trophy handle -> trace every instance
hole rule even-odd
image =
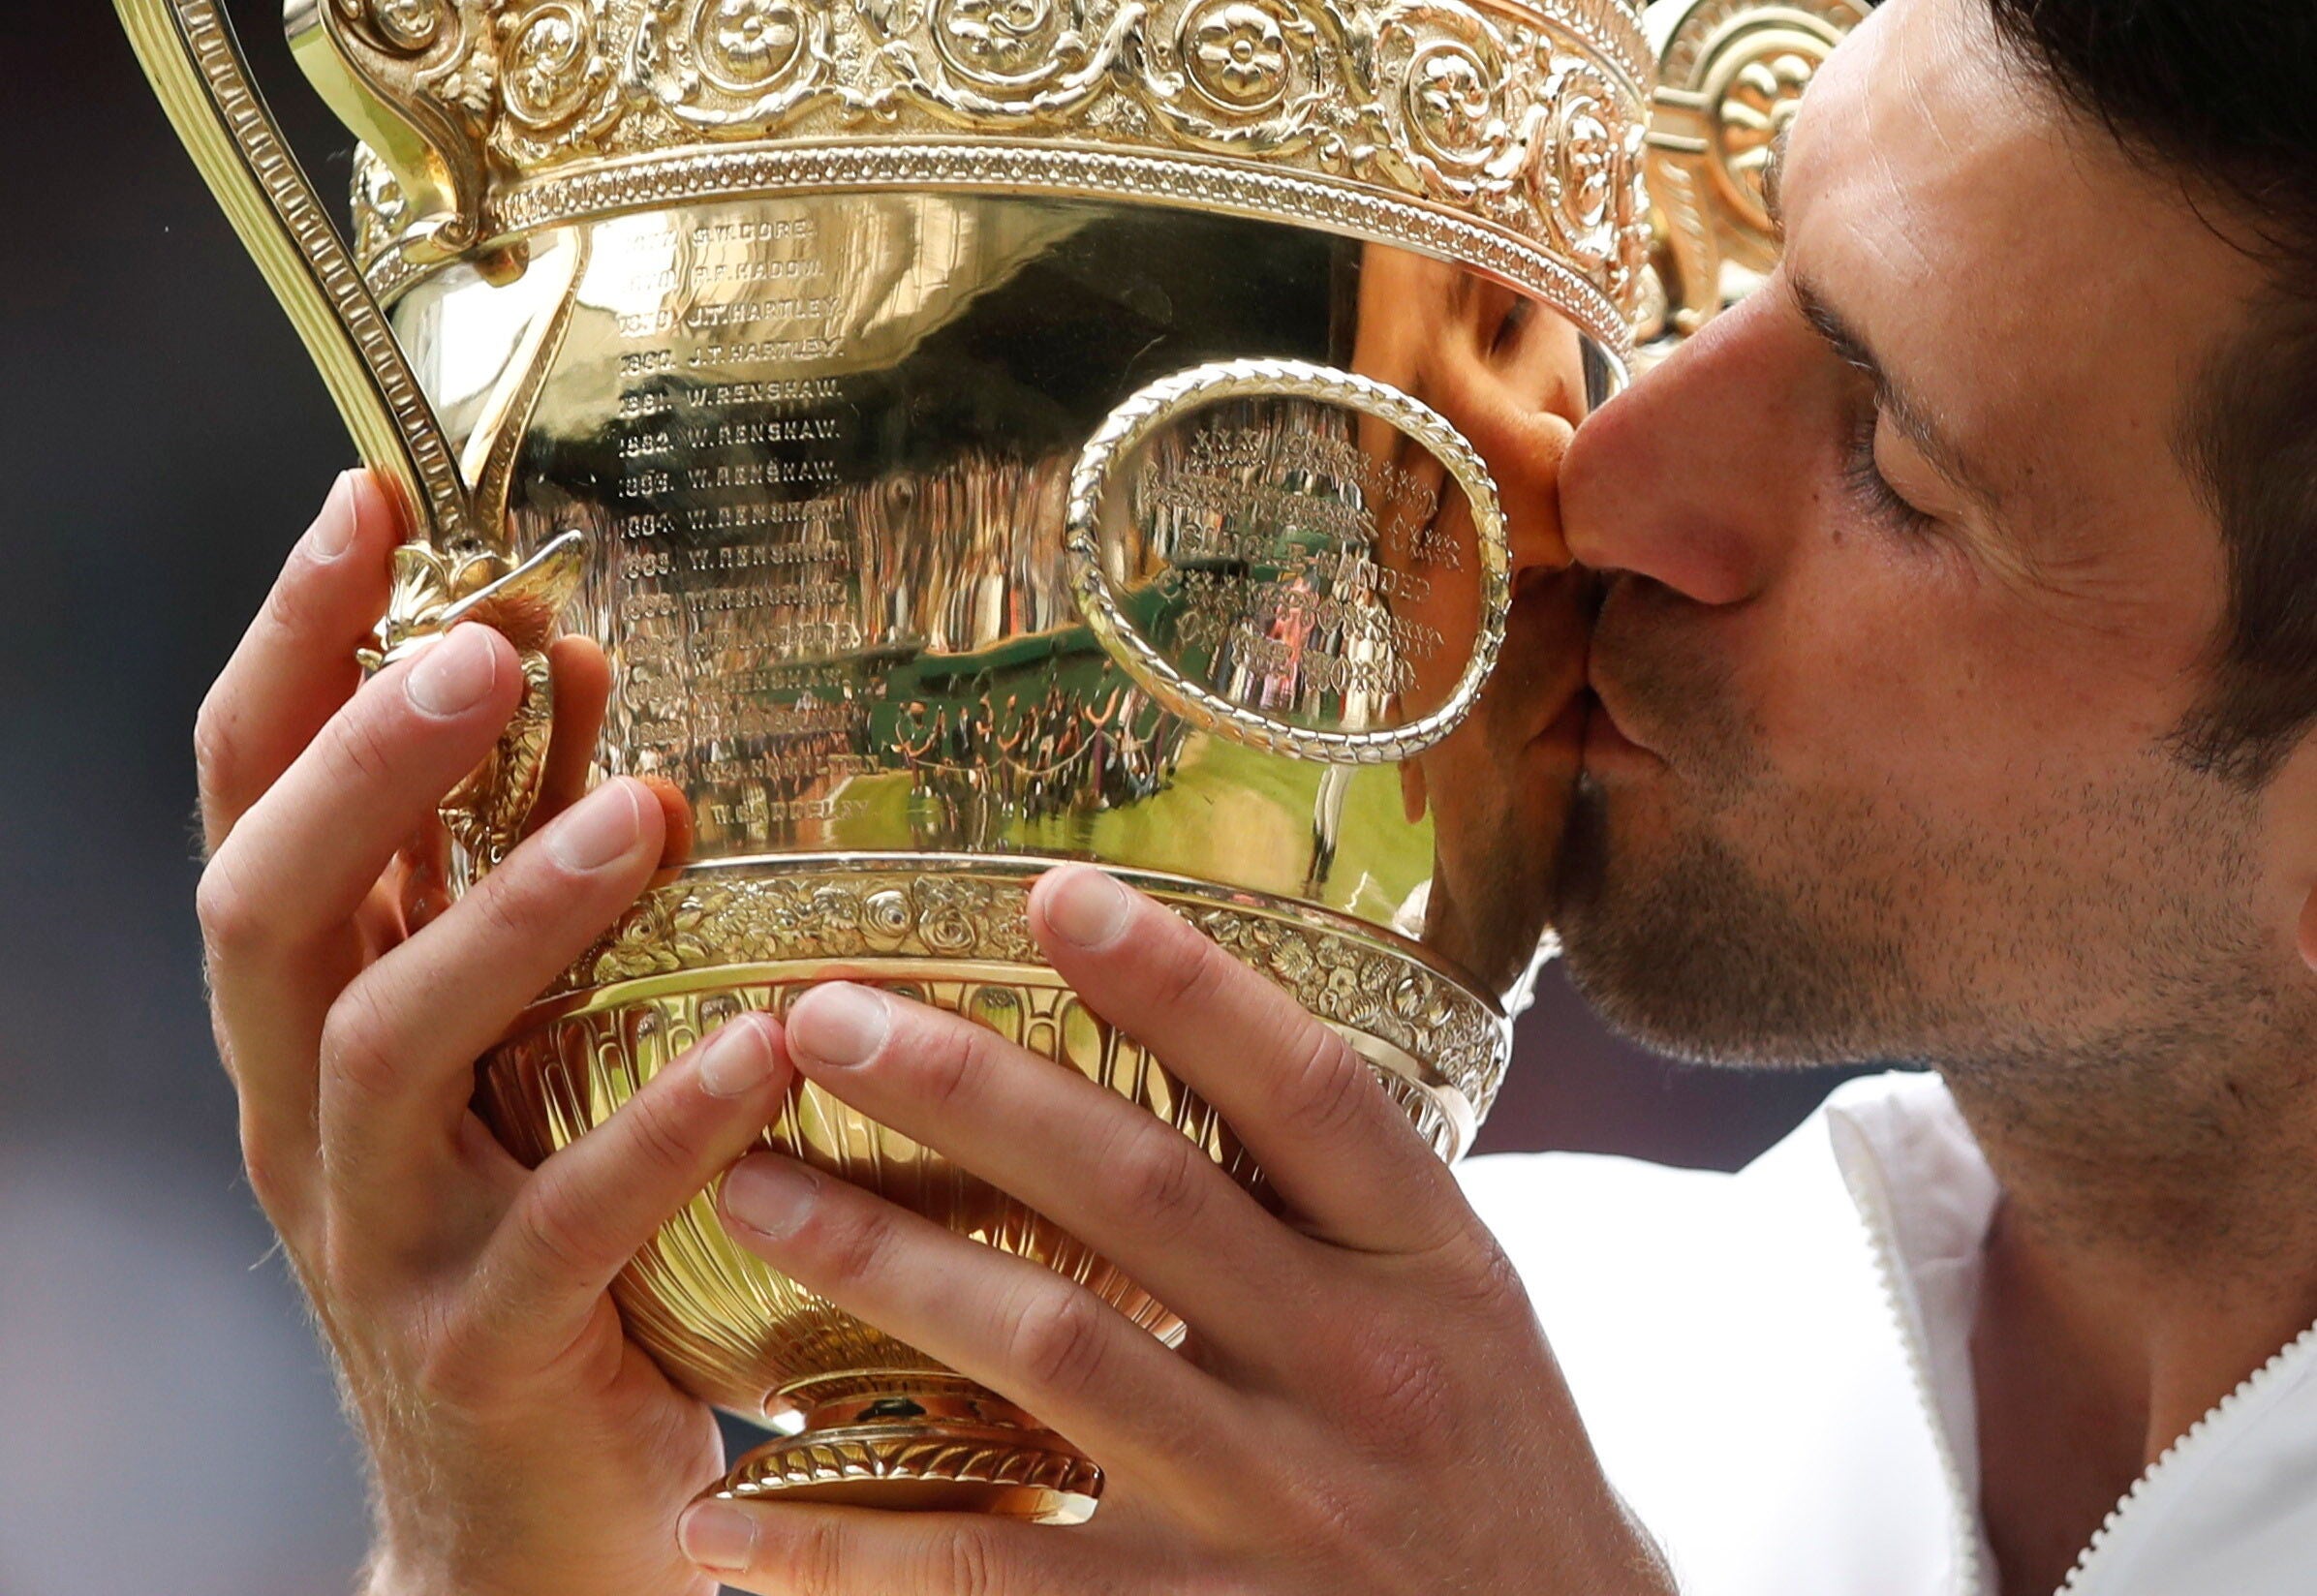
[[[1283,358],[1218,362],[1189,369],[1147,385],[1114,410],[1080,454],[1069,487],[1066,538],[1080,608],[1096,636],[1116,662],[1157,704],[1201,727],[1242,744],[1334,764],[1376,763],[1408,759],[1449,735],[1467,715],[1494,669],[1503,642],[1510,612],[1510,549],[1495,481],[1476,450],[1443,415],[1388,384],[1327,366]],[[1478,541],[1481,613],[1473,649],[1456,685],[1438,708],[1404,726],[1348,731],[1311,727],[1232,701],[1192,678],[1147,636],[1128,612],[1103,552],[1103,529],[1117,471],[1162,427],[1202,407],[1243,398],[1287,398],[1340,406],[1385,423],[1424,446],[1465,494]]]
[[[115,0],[128,38],[180,138],[293,322],[320,372],[365,462],[400,497],[413,528],[442,553],[463,559],[505,554],[503,529],[477,516],[455,454],[389,324],[259,95],[220,0]]]
[[[1651,364],[1752,288],[1776,266],[1781,243],[1764,199],[1763,180],[1776,140],[1791,121],[1810,81],[1833,50],[1869,15],[1868,0],[1658,0],[1648,12],[1648,26],[1660,57],[1645,163],[1652,203],[1653,264],[1663,299],[1655,324],[1639,328],[1643,364]]]

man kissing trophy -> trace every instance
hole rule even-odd
[[[1626,1],[942,0],[293,0],[298,62],[360,139],[352,246],[341,241],[266,115],[216,0],[119,0],[125,24],[179,131],[293,318],[407,532],[365,670],[390,673],[498,632],[521,678],[506,730],[401,857],[398,917],[412,930],[488,883],[527,837],[607,783],[656,799],[665,839],[654,883],[487,1046],[476,1104],[509,1151],[535,1167],[601,1126],[702,1040],[837,976],[955,1011],[1133,1101],[1273,1202],[1265,1177],[1218,1110],[1075,997],[1031,932],[1032,886],[1063,861],[1099,861],[1274,981],[1364,1059],[1437,1155],[1454,1160],[1490,1108],[1535,968],[1551,952],[1548,852],[1573,781],[1587,604],[1551,507],[1560,449],[1651,343],[1691,331],[1771,256],[1760,176],[1802,85],[1858,14],[1845,0],[1772,8],[1706,3],[1644,19]],[[1094,1511],[1101,1470],[1036,1418],[768,1267],[727,1236],[709,1189],[665,1219],[616,1278],[626,1334],[689,1393],[782,1429],[729,1474],[724,1494],[1075,1520]],[[1016,1195],[809,1083],[769,1114],[768,1144],[949,1230],[1059,1273],[1170,1344],[1185,1329],[1169,1307]]]

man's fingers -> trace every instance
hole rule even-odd
[[[473,1089],[473,1062],[499,1039],[522,1010],[632,903],[659,860],[663,827],[659,806],[640,783],[625,779],[608,783],[520,846],[451,907],[355,978],[331,1009],[322,1039],[321,1134],[341,1200],[382,1230],[392,1229],[406,1209],[405,1194],[439,1177],[451,1160]]]
[[[554,640],[548,650],[553,687],[554,719],[538,798],[528,824],[536,832],[586,793],[612,686],[608,663],[601,645],[590,638],[569,633]]]
[[[857,986],[832,983],[804,995],[789,1014],[791,1051],[808,1077],[867,1116],[950,1156],[959,1164],[1059,1222],[1218,1343],[1264,1304],[1274,1312],[1288,1310],[1309,1283],[1310,1243],[1283,1227],[1187,1135],[1145,1108],[963,1017]]]
[[[404,842],[431,820],[441,800],[490,750],[519,699],[523,685],[513,649],[490,629],[469,624],[376,678],[340,710],[243,816],[210,862],[201,884],[200,910],[214,959],[296,947],[338,933],[368,895]]]
[[[355,691],[360,677],[354,652],[385,611],[390,580],[389,552],[402,536],[391,504],[367,473],[350,473],[338,480],[321,515],[294,550],[267,599],[205,699],[196,725],[198,770],[206,849],[214,852],[246,810],[267,789]]]
[[[611,1281],[668,1217],[704,1191],[716,1175],[759,1140],[793,1077],[777,1022],[765,1014],[744,1014],[722,1027],[658,1073],[609,1119],[546,1160],[525,1183],[487,1249],[478,1277],[490,1282],[496,1310],[507,1324],[523,1326],[532,1343],[560,1349],[582,1331]]]
[[[1235,1450],[1246,1443],[1246,1415],[1229,1410],[1221,1385],[1077,1284],[1042,1265],[992,1248],[780,1153],[763,1152],[746,1158],[724,1180],[719,1203],[732,1238],[793,1280],[1022,1406],[1103,1463],[1171,1496],[1210,1497],[1240,1476]]]
[[[236,823],[203,872],[197,897],[221,1046],[242,1099],[246,1152],[253,1159],[293,1164],[313,1152],[317,1098],[316,1050],[329,1007],[372,952],[357,926],[401,841],[431,824],[440,798],[487,752],[520,691],[513,655],[507,642],[481,628],[463,628],[419,658],[383,674],[347,703]],[[449,714],[438,709],[453,691],[474,701]]]
[[[1057,1528],[982,1516],[887,1511],[789,1502],[735,1502],[710,1499],[688,1508],[678,1530],[685,1555],[733,1588],[767,1596],[1127,1596],[1130,1592],[1179,1592],[1185,1585],[1164,1564],[1163,1554],[1137,1548],[1132,1557],[1122,1555],[1100,1516],[1084,1527]]]
[[[1457,1236],[1466,1209],[1452,1178],[1349,1045],[1270,980],[1235,959],[1172,912],[1090,867],[1070,866],[1047,874],[1032,891],[1031,923],[1050,960],[1092,1008],[1143,1045],[1219,1111],[1253,1154],[1288,1206],[1321,1238],[1366,1250],[1415,1253],[1437,1247]]]

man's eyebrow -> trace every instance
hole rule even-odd
[[[1765,210],[1774,233],[1782,237],[1785,228],[1780,190],[1792,124],[1789,120],[1773,138],[1761,171],[1761,184]]]
[[[1800,314],[1838,358],[1865,374],[1872,384],[1875,405],[1952,486],[1988,506],[1995,498],[1961,449],[1903,383],[1893,375],[1858,331],[1801,274],[1790,274],[1788,281]]]

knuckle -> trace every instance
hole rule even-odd
[[[817,1250],[830,1277],[842,1281],[859,1281],[878,1274],[893,1241],[893,1223],[886,1213],[876,1208],[865,1206],[854,1212],[839,1214],[817,1213],[806,1220],[797,1233],[799,1241],[818,1237]]]
[[[942,1591],[947,1596],[1000,1596],[996,1558],[989,1541],[976,1528],[968,1526],[937,1538],[931,1548],[924,1589]]]
[[[239,875],[240,854],[230,843],[204,867],[196,890],[196,912],[206,945],[213,956],[263,947],[269,940],[275,921],[259,896],[246,890]]]
[[[222,683],[209,690],[196,715],[193,742],[198,777],[204,791],[215,792],[231,784],[238,754],[233,710]]]
[[[814,1516],[788,1534],[779,1550],[795,1596],[844,1596],[848,1557],[847,1538],[841,1525],[823,1516]]]
[[[537,1277],[566,1280],[584,1275],[594,1267],[600,1246],[588,1205],[573,1200],[567,1182],[537,1177],[526,1184],[522,1196],[509,1212],[518,1256],[525,1260],[525,1268]]]
[[[1191,1141],[1156,1120],[1138,1120],[1118,1134],[1101,1161],[1111,1186],[1111,1207],[1151,1232],[1162,1235],[1179,1233],[1192,1222],[1203,1206],[1208,1187],[1202,1177],[1208,1173],[1206,1156]]]
[[[414,1333],[408,1379],[413,1395],[425,1405],[457,1411],[473,1409],[488,1400],[497,1379],[491,1349],[493,1335],[490,1321],[468,1303],[427,1313]]]
[[[590,888],[608,884],[569,872],[541,848],[521,848],[460,902],[461,910],[470,905],[484,937],[502,947],[533,947],[543,938],[573,936],[599,929],[599,924],[579,925],[579,918],[592,913]]]
[[[1058,1283],[1052,1287],[1042,1283],[1025,1292],[1015,1311],[1007,1341],[1012,1364],[1024,1370],[1041,1391],[1070,1394],[1090,1390],[1098,1375],[1107,1339],[1103,1308],[1097,1299],[1076,1287]]]
[[[1344,1549],[1360,1546],[1375,1533],[1375,1519],[1358,1491],[1357,1471],[1345,1467],[1344,1458],[1337,1454],[1320,1462],[1311,1462],[1287,1470],[1292,1489],[1278,1493],[1280,1503],[1273,1532],[1298,1564],[1340,1562]]]
[[[400,1049],[390,1018],[382,1007],[372,983],[359,979],[342,993],[324,1017],[320,1043],[320,1061],[324,1078],[363,1099],[390,1095],[399,1074]]]
[[[648,1171],[677,1176],[689,1171],[699,1161],[699,1150],[689,1131],[690,1121],[670,1092],[644,1092],[632,1100],[618,1112],[627,1122],[623,1134],[631,1161]]]
[[[1367,1064],[1342,1037],[1317,1021],[1297,1017],[1302,1033],[1287,1045],[1291,1063],[1282,1077],[1277,1105],[1279,1117],[1291,1129],[1314,1138],[1340,1130],[1368,1107],[1370,1093],[1375,1090]]]
[[[553,922],[554,885],[540,872],[515,868],[495,870],[466,900],[489,939],[502,942],[524,942],[537,936]]]
[[[1454,1426],[1454,1381],[1441,1348],[1387,1317],[1357,1332],[1346,1366],[1345,1420],[1355,1443],[1371,1454],[1419,1455],[1441,1446]]]
[[[375,787],[388,783],[396,761],[385,721],[379,710],[379,694],[357,696],[331,723],[324,742],[332,773],[340,783],[350,787]]]
[[[884,1058],[912,1058],[924,1074],[918,1088],[931,1110],[953,1109],[967,1102],[974,1086],[984,1079],[995,1061],[995,1033],[970,1022],[962,1022],[951,1037],[927,1038],[935,1045],[895,1047],[889,1042],[883,1052]]]
[[[304,1182],[303,1161],[267,1137],[245,1127],[242,1140],[244,1173],[251,1190],[263,1212],[281,1229],[286,1225]]]
[[[293,558],[269,590],[263,604],[263,616],[267,624],[293,637],[306,636],[322,629],[328,614],[316,579],[321,572],[307,560]]]
[[[1525,1283],[1508,1252],[1492,1237],[1483,1232],[1453,1243],[1455,1262],[1451,1269],[1448,1297],[1488,1323],[1528,1323],[1535,1317]]]
[[[1179,920],[1162,939],[1164,944],[1157,978],[1159,998],[1165,1006],[1197,1008],[1210,1003],[1220,996],[1228,977],[1240,967],[1210,939]]]

